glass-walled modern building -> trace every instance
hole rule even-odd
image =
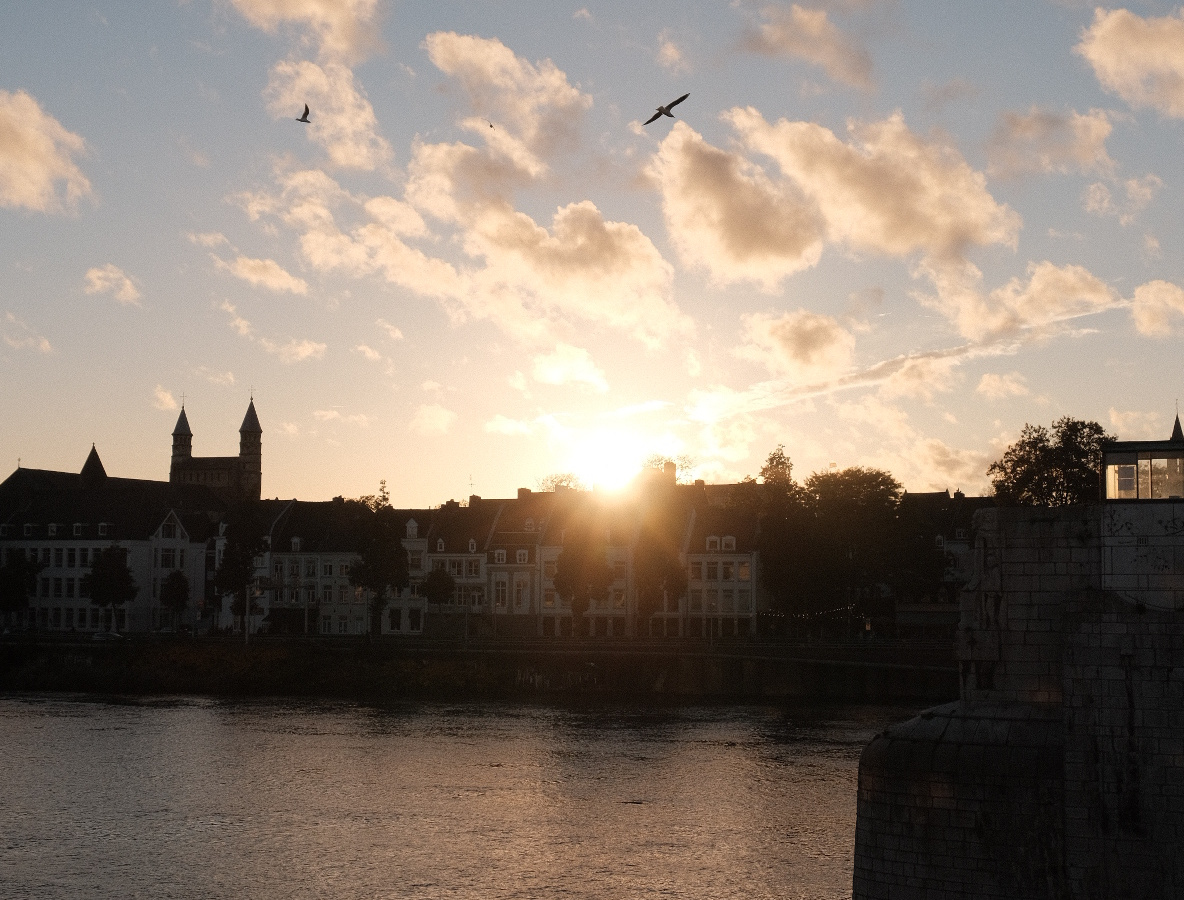
[[[1166,441],[1131,441],[1107,443],[1103,449],[1104,496],[1106,500],[1151,500],[1184,498],[1184,434],[1177,414],[1171,437]]]

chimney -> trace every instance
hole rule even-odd
[[[662,469],[667,480],[672,483],[676,482],[677,474],[677,464],[673,461],[667,460]]]
[[[517,494],[517,498],[520,500],[529,498],[532,494],[532,490],[529,488],[518,488]]]

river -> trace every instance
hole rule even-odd
[[[0,895],[17,898],[473,898],[839,898],[850,897],[858,757],[863,747],[882,727],[913,715],[914,709],[861,706],[713,706],[658,708],[419,703],[390,707],[308,702],[229,702],[193,698],[111,701],[74,695],[0,695]]]

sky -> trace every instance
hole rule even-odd
[[[622,485],[653,453],[685,460],[684,477],[723,483],[756,474],[770,451],[783,444],[799,479],[836,465],[886,468],[909,490],[988,491],[987,468],[1028,423],[1047,425],[1064,415],[1095,420],[1121,439],[1167,438],[1182,385],[1179,352],[1184,320],[1184,169],[1184,9],[1153,0],[1106,8],[1067,0],[809,0],[805,2],[380,2],[376,0],[196,0],[143,3],[6,4],[0,37],[0,438],[2,465],[79,471],[93,442],[112,476],[167,478],[172,430],[183,402],[198,456],[232,455],[252,395],[263,427],[263,495],[313,500],[374,493],[383,478],[396,506],[425,507],[473,494],[503,497],[561,471],[604,489]],[[643,125],[659,106],[688,93],[673,115]]]

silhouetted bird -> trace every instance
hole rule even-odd
[[[309,106],[305,103],[303,114],[302,116],[295,120],[306,124],[310,123],[309,114]]]
[[[682,102],[689,97],[689,92],[666,105],[657,107],[655,114],[648,119],[643,125],[648,125],[663,116],[674,117],[670,110],[675,106]]]

